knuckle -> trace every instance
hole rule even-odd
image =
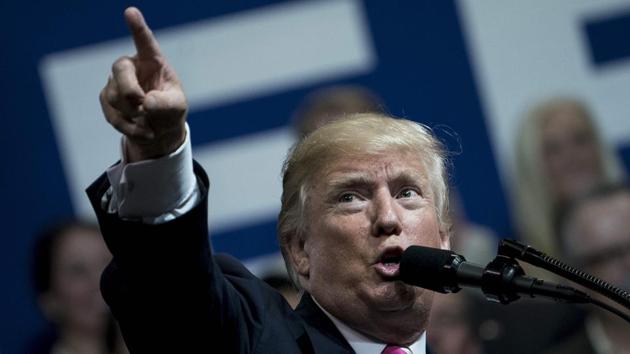
[[[114,116],[110,115],[105,115],[106,117],[107,122],[111,125],[118,130],[119,130],[120,122]]]
[[[117,91],[118,90],[111,89],[111,88],[107,90],[106,95],[106,100],[109,104],[114,105],[118,105],[119,101],[119,95]]]
[[[117,89],[115,84],[111,78],[110,78],[107,83],[105,87],[101,90],[101,92],[99,96],[101,101],[101,103],[108,103],[112,105],[117,101],[118,97]]]
[[[113,127],[117,130],[122,132],[122,124],[120,120],[120,119],[111,115],[106,115],[107,122]]]
[[[110,76],[107,81],[107,82],[103,88],[101,90],[99,94],[99,97],[102,101],[106,99],[107,97],[107,93],[110,89],[112,85],[112,81],[111,74]]]
[[[112,72],[116,74],[126,69],[129,65],[130,61],[129,57],[124,56],[119,58],[112,64]]]
[[[184,103],[180,103],[174,106],[173,107],[173,111],[178,114],[184,114],[187,110],[187,106],[184,101]]]
[[[99,100],[101,104],[103,104],[107,102],[106,88],[104,88],[100,91],[99,96]]]
[[[155,55],[152,59],[158,66],[163,67],[167,67],[168,65],[167,61],[166,60],[163,56],[159,55]]]

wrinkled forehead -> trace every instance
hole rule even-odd
[[[338,186],[355,182],[367,185],[379,182],[390,182],[397,181],[416,184],[427,189],[429,184],[427,170],[424,161],[417,153],[404,149],[388,149],[375,153],[344,153],[332,156],[318,167],[314,173],[310,175],[309,185],[314,188],[318,186],[322,188]]]

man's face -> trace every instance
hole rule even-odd
[[[307,209],[308,226],[298,269],[306,289],[323,308],[347,324],[369,335],[384,340],[392,333],[381,333],[384,323],[390,327],[385,332],[395,332],[400,336],[418,336],[424,327],[432,297],[432,292],[407,285],[398,280],[398,261],[403,251],[412,244],[440,248],[448,248],[448,236],[440,230],[425,168],[416,155],[408,153],[395,152],[388,154],[360,158],[354,157],[340,157],[313,176]]]
[[[624,191],[620,193],[589,202],[578,210],[573,218],[575,227],[569,229],[567,242],[572,254],[586,271],[626,290],[630,290],[630,193]]]
[[[433,302],[430,319],[430,324],[427,333],[427,339],[432,348],[437,352],[444,354],[470,354],[481,353],[480,342],[472,328],[472,322],[468,315],[470,311],[470,304],[465,295],[466,294],[437,294]]]
[[[80,228],[75,228],[70,230],[62,236],[53,252],[53,260],[51,264],[51,283],[50,290],[43,296],[44,306],[52,306],[55,318],[51,318],[62,326],[74,327],[92,331],[104,329],[107,323],[107,307],[99,291],[99,282],[101,273],[111,258],[111,255],[107,249],[100,234],[93,230],[87,230]]]

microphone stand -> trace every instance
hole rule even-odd
[[[616,308],[596,299],[583,292],[568,286],[546,284],[541,280],[526,276],[517,259],[546,270],[577,283],[602,295],[616,302],[630,311],[630,294],[596,277],[568,265],[529,246],[521,244],[513,240],[503,239],[499,244],[497,257],[487,265],[483,272],[482,290],[489,301],[498,302],[504,304],[510,303],[520,298],[519,294],[525,294],[531,296],[543,296],[551,298],[557,301],[573,303],[591,303],[613,313],[630,323],[630,316]]]

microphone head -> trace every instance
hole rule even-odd
[[[400,277],[402,281],[408,284],[443,293],[449,293],[458,291],[456,276],[456,269],[453,268],[453,261],[459,256],[452,251],[420,246],[410,246],[403,252],[400,264]]]

